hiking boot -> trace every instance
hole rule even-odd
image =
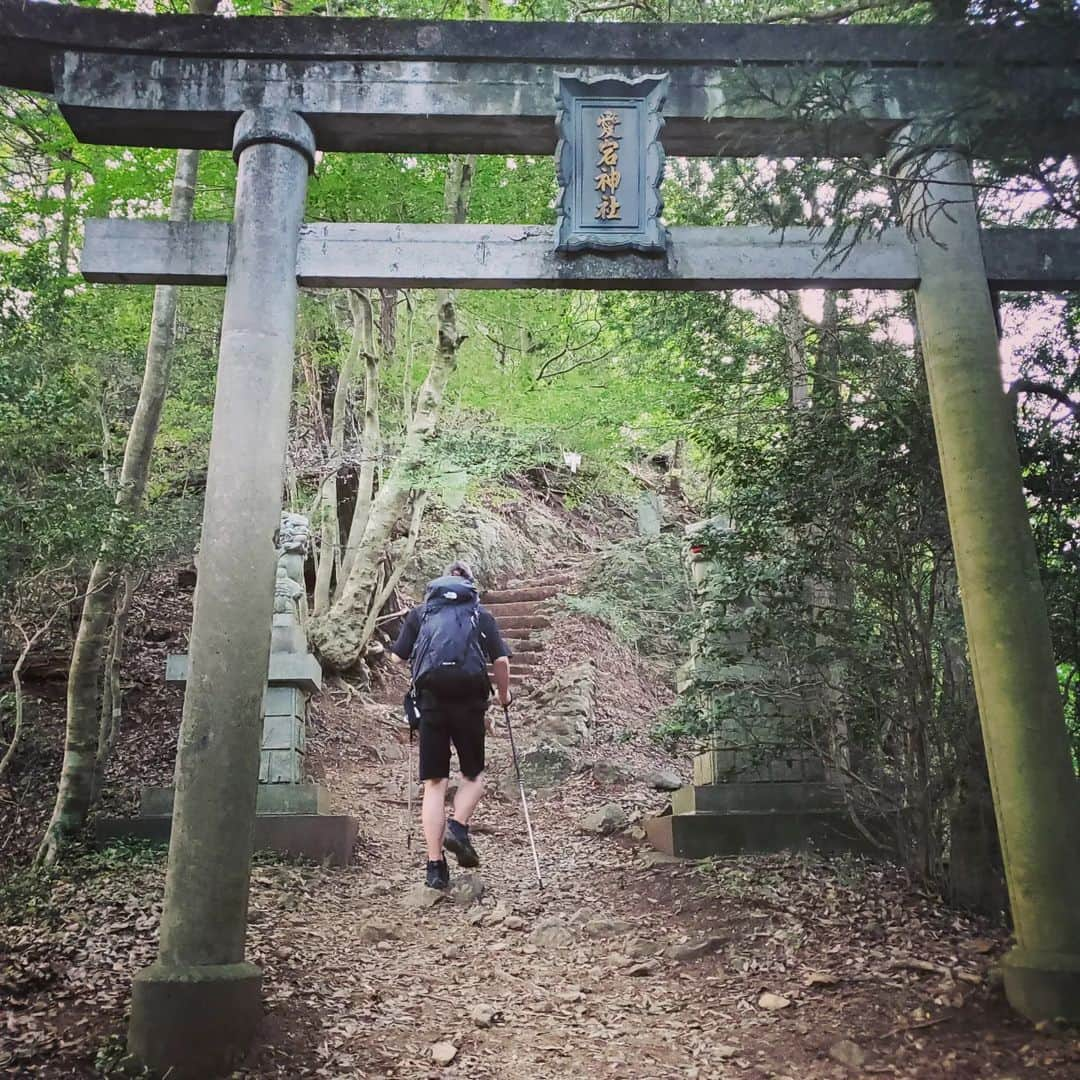
[[[448,865],[445,858],[439,860],[427,862],[426,877],[426,886],[438,890],[443,890],[449,887],[450,881],[450,875]]]
[[[462,824],[451,818],[448,822],[444,840],[444,848],[455,855],[458,865],[463,868],[475,868],[480,866],[480,860],[469,838],[468,826]]]

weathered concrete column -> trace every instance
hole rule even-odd
[[[986,280],[969,165],[958,153],[942,150],[918,168],[920,179],[907,194],[906,209],[917,235],[915,243],[921,282],[916,293],[916,305],[967,632],[1017,942],[1005,962],[1005,988],[1012,1006],[1031,1019],[1080,1019],[1080,862],[1075,849],[1080,830],[1080,792],[1070,761],[1044,595],[1022,484],[1013,421],[1002,386],[996,327]]]
[[[289,111],[262,109],[245,112],[235,128],[234,151],[238,166],[232,248],[229,261],[187,683],[175,774],[176,791],[158,961],[135,977],[128,1049],[144,1064],[173,1076],[208,1076],[233,1069],[248,1049],[261,1015],[261,971],[244,960],[250,865],[258,779],[262,697],[267,678],[284,458],[287,444],[297,303],[296,256],[308,175],[314,160],[314,138],[304,119]]]

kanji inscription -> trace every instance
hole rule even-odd
[[[658,189],[663,176],[664,155],[659,136],[663,121],[661,112],[667,85],[666,74],[627,79],[611,76],[588,80],[568,75],[557,76],[558,119],[560,138],[557,154],[560,189],[558,211],[557,250],[570,251],[594,249],[607,251],[630,250],[654,253],[666,252],[668,236],[660,217],[663,204]]]

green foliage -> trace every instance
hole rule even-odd
[[[92,889],[96,880],[119,871],[146,870],[162,866],[166,857],[166,848],[141,840],[115,840],[99,850],[74,845],[64,863],[49,869],[26,868],[13,870],[0,880],[0,925],[18,925],[35,924],[55,926],[64,907],[57,897],[57,890]]]
[[[677,659],[686,647],[692,616],[690,596],[682,561],[680,541],[668,535],[654,538],[635,538],[608,545],[584,585],[582,595],[565,597],[562,602],[572,610],[598,619],[610,627],[619,639],[645,654]]]
[[[15,926],[27,924],[55,925],[61,915],[53,897],[54,877],[49,873],[20,868],[12,870],[6,877],[0,877],[0,926]]]

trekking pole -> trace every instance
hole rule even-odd
[[[538,857],[526,799],[524,786],[509,717],[509,705],[503,705],[504,713],[521,800],[539,888],[543,889],[543,884]]]
[[[407,800],[407,831],[406,835],[407,851],[411,852],[414,826],[413,813],[413,778],[412,760],[413,734],[410,729],[409,740],[406,755],[406,778]]]

